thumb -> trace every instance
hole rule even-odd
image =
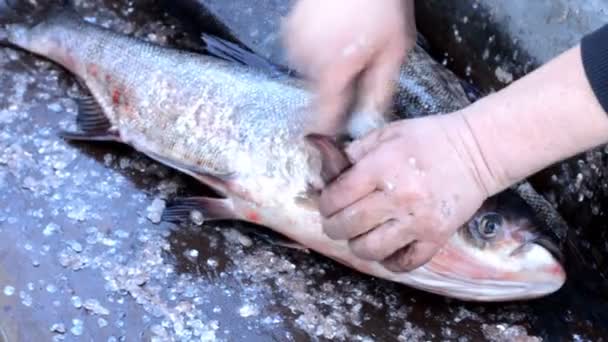
[[[359,139],[353,141],[345,148],[345,152],[351,162],[352,163],[356,163],[385,141],[390,140],[397,136],[398,132],[392,124],[387,126],[370,131],[368,134]]]

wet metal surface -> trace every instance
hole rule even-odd
[[[468,78],[484,90],[499,89],[578,43],[581,37],[608,22],[608,1],[604,0],[579,1],[569,0],[544,0],[529,2],[490,0],[453,1],[430,0],[415,2],[418,29],[427,37],[438,59],[442,60],[460,76]]]
[[[188,178],[118,144],[68,143],[57,136],[58,130],[75,121],[75,104],[69,95],[78,92],[69,74],[50,62],[13,49],[1,48],[0,154],[0,326],[9,341],[93,341],[288,340],[408,341],[413,340],[502,341],[564,338],[570,340],[597,340],[605,334],[600,323],[588,320],[583,311],[567,306],[569,295],[562,292],[547,299],[517,304],[507,303],[478,305],[456,302],[355,273],[316,254],[274,246],[241,233],[238,224],[176,226],[157,222],[164,200],[176,194],[197,194],[205,190]],[[161,44],[172,43],[181,31],[150,2],[104,3],[80,2],[79,10],[90,21]]]

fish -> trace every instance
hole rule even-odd
[[[205,54],[154,44],[95,25],[82,19],[74,10],[62,6],[48,11],[35,22],[6,24],[2,30],[5,43],[56,63],[70,72],[90,94],[78,98],[77,129],[60,133],[64,139],[75,142],[111,141],[127,145],[154,160],[184,173],[214,190],[218,196],[174,198],[165,209],[162,220],[173,222],[190,220],[194,216],[207,222],[223,220],[248,222],[269,229],[302,246],[361,273],[439,295],[467,301],[488,302],[519,300],[538,298],[558,291],[565,282],[566,274],[558,256],[521,199],[506,191],[487,200],[471,219],[463,225],[428,263],[410,272],[392,272],[379,263],[358,258],[351,251],[347,241],[330,239],[323,231],[317,197],[325,184],[350,165],[339,139],[307,131],[314,95],[303,80],[283,73],[270,71],[248,60],[257,60],[252,53],[217,37],[206,36],[206,44],[211,53]],[[401,76],[414,83],[412,71],[434,63],[421,49],[414,49],[401,71]],[[398,91],[395,102],[422,108],[431,101],[423,97],[414,102],[415,94]],[[466,96],[465,91],[445,88],[449,96]],[[418,70],[421,80],[430,81],[428,71]],[[387,122],[396,118],[387,114]]]

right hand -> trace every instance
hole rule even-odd
[[[310,129],[316,133],[336,135],[339,128],[344,126],[344,115],[353,94],[353,82],[362,72],[357,110],[368,115],[382,116],[390,103],[394,90],[394,84],[401,66],[406,60],[407,53],[414,46],[416,39],[413,0],[385,0],[381,1],[359,0],[299,0],[285,22],[284,42],[289,60],[297,70],[310,80],[317,96],[315,112],[324,116],[311,119],[315,126]]]

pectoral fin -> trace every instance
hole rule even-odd
[[[171,160],[167,158],[150,151],[141,151],[147,156],[165,165],[177,170],[194,178],[200,182],[209,186],[214,190],[225,196],[227,192],[227,189],[233,189],[237,187],[232,180],[236,177],[236,173],[222,173],[206,171],[201,168],[183,163],[175,160]]]
[[[168,203],[161,217],[162,221],[173,222],[178,222],[189,221],[193,219],[200,219],[204,221],[233,220],[238,219],[238,215],[234,212],[234,208],[231,200],[222,198],[200,197],[189,197],[187,198],[177,198]],[[202,217],[197,218],[195,216],[197,211]]]
[[[110,141],[121,142],[119,135],[115,132],[111,131],[112,126],[99,104],[92,96],[89,95],[84,97],[76,99],[78,111],[76,122],[80,131],[78,132],[62,131],[58,134],[65,139],[70,140],[93,141]]]

